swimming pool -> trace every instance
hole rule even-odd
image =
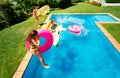
[[[117,22],[117,20],[112,18],[112,17],[107,14],[54,14],[49,18],[56,20],[57,24],[61,24],[64,26],[62,27],[68,28],[69,25],[78,25],[82,27],[83,29],[81,34],[80,35],[76,35],[72,33],[68,30],[65,31],[60,33],[61,37],[60,39],[59,46],[58,47],[52,46],[49,51],[45,52],[43,55],[44,58],[46,63],[50,64],[50,68],[48,69],[43,68],[39,60],[36,56],[33,55],[25,72],[24,73],[23,78],[75,78],[73,77],[78,78],[120,78],[120,55],[118,51],[116,49],[96,25],[95,22]]]

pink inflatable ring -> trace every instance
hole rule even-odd
[[[39,38],[42,37],[44,37],[46,40],[45,44],[39,47],[39,51],[42,53],[46,51],[52,46],[53,42],[53,38],[52,33],[47,30],[43,29],[39,30],[38,29],[38,34]],[[27,40],[26,42],[26,46],[29,51],[30,49],[30,44]]]
[[[72,25],[74,26],[69,26],[68,29],[72,32],[76,34],[80,34],[82,29],[81,28],[80,26],[76,26]]]

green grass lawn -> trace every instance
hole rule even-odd
[[[114,38],[120,43],[120,24],[103,24],[103,25]]]
[[[25,47],[25,39],[27,35],[31,30],[35,29],[39,29],[40,27],[35,26],[35,22],[33,17],[31,17],[25,21],[10,27],[0,31],[0,72],[1,70],[0,74],[0,78],[11,78],[14,73],[22,60],[27,51]],[[61,9],[57,10],[57,9],[51,12],[52,13],[110,13],[119,18],[120,18],[120,12],[119,14],[120,10],[120,6],[108,7],[100,7],[85,3],[78,3],[75,5],[65,9]],[[120,24],[115,24],[117,25],[111,24],[113,25],[107,24],[104,25],[107,30],[108,28],[108,30],[120,43]],[[44,22],[48,15],[46,15],[42,17],[38,17],[40,18],[40,24],[42,24]]]

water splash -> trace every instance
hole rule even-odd
[[[64,23],[69,22],[73,23],[77,25],[81,25],[85,22],[83,21],[85,20],[72,17],[68,17],[67,16],[63,17],[61,19],[61,17],[57,19],[59,21],[57,22]]]
[[[81,26],[82,30],[82,35],[88,35],[89,30],[83,26]]]
[[[66,23],[67,17],[68,16],[66,16],[62,18],[58,18],[58,21],[61,23]]]
[[[66,20],[73,23],[74,23],[78,25],[82,25],[84,22],[84,21],[85,20],[76,18],[70,17]]]

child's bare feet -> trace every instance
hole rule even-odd
[[[49,68],[49,65],[45,64],[44,67],[45,68]]]

